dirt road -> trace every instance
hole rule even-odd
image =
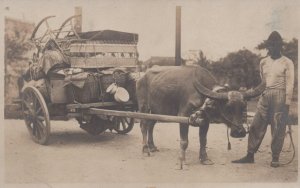
[[[178,170],[179,136],[178,125],[165,123],[156,126],[154,135],[157,147],[161,150],[150,157],[142,155],[141,135],[138,123],[128,135],[120,135],[109,132],[96,136],[92,136],[81,130],[75,121],[52,121],[50,142],[48,146],[43,146],[36,144],[32,141],[22,120],[5,120],[5,183],[34,183],[51,185],[57,183],[95,183],[99,184],[112,183],[148,183],[152,185],[159,183],[174,183],[233,182],[297,182],[298,170],[298,154],[291,165],[274,169],[269,166],[271,158],[270,147],[270,131],[269,129],[260,149],[256,156],[256,163],[244,165],[232,164],[231,160],[242,157],[246,151],[247,139],[231,139],[232,150],[227,151],[226,127],[222,124],[211,124],[208,136],[208,155],[216,163],[211,166],[204,166],[200,164],[198,159],[199,145],[197,128],[190,127],[189,139],[190,143],[187,152],[187,161],[188,165],[185,170]],[[283,152],[281,162],[287,161],[291,156],[292,152]],[[297,149],[298,126],[293,126],[293,134]],[[288,148],[289,142],[287,138],[284,149]]]

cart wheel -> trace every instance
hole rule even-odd
[[[24,89],[22,95],[22,109],[25,122],[29,132],[32,138],[36,143],[44,145],[47,143],[50,133],[50,121],[48,109],[44,99],[39,90],[33,87],[29,86]]]
[[[131,131],[134,125],[134,118],[120,117],[116,117],[115,120],[114,128],[113,129],[119,134],[125,134]]]
[[[80,125],[80,129],[81,128],[86,131],[90,134],[93,135],[97,135],[103,132],[109,127],[111,127],[110,122],[111,121],[106,121],[96,116],[92,116],[90,120],[88,121],[86,121],[81,118],[76,118],[76,119]]]

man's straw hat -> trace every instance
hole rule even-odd
[[[281,44],[281,45],[283,44],[283,40],[281,36],[277,31],[273,31],[269,36],[267,40],[265,41],[267,46],[272,45],[276,45]]]

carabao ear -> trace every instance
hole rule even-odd
[[[216,108],[216,104],[215,100],[208,98],[207,98],[204,103],[203,105],[203,109],[207,110],[208,109],[215,109]]]

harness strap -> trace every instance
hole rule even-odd
[[[227,118],[223,112],[219,113],[221,114],[221,116],[226,122],[239,129],[240,127],[237,125],[232,121]]]
[[[230,125],[237,127],[238,128],[240,127],[226,117],[222,111],[221,116],[225,121],[228,121],[226,122],[232,124]],[[231,150],[231,144],[229,138],[229,128],[227,125],[227,137],[228,145],[227,149],[230,150]]]

